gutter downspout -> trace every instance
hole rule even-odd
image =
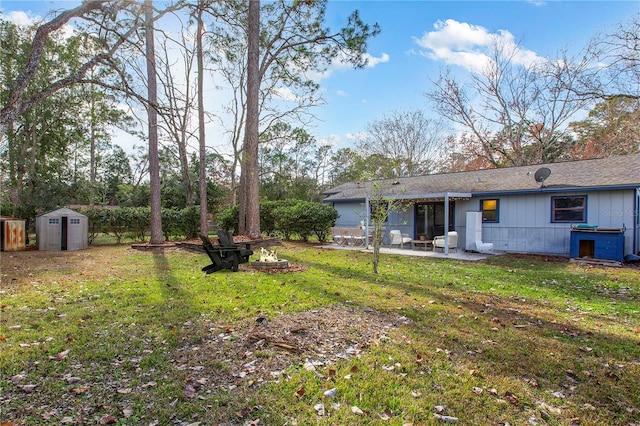
[[[639,232],[638,230],[638,226],[640,222],[640,187],[638,187],[635,192],[634,203],[633,218],[632,216],[633,224],[633,254],[639,254],[640,250],[638,246],[638,236]]]
[[[449,250],[448,244],[449,238],[448,234],[449,224],[449,194],[447,191],[444,195],[444,254],[448,256]]]
[[[369,236],[370,214],[370,204],[369,199],[367,196],[365,199],[365,246],[368,250],[370,241],[369,240]]]

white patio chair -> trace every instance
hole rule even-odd
[[[448,248],[457,250],[458,238],[458,233],[455,231],[448,231]],[[445,236],[444,235],[440,236],[436,236],[433,241],[433,251],[436,251],[436,248],[440,248],[444,249],[445,245]]]
[[[400,245],[401,250],[402,249],[404,248],[404,243],[409,243],[413,240],[407,235],[409,234],[404,234],[399,230],[391,230],[389,236],[389,247],[392,247],[394,245]]]

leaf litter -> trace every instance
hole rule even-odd
[[[298,365],[317,374],[335,375],[335,370],[326,367],[342,360],[358,356],[371,345],[389,338],[389,334],[393,329],[410,322],[406,317],[382,313],[370,308],[362,309],[342,305],[283,315],[258,322],[250,318],[232,328],[226,325],[212,328],[209,338],[198,344],[200,350],[196,350],[188,343],[181,346],[171,359],[176,369],[188,371],[191,376],[187,379],[184,396],[195,397],[201,386],[190,385],[199,378],[207,378],[210,385],[229,392],[238,392],[243,387],[254,387],[267,382],[280,380],[288,368]],[[296,392],[296,397],[301,398],[305,392],[303,387]],[[333,397],[334,389],[325,392],[325,398]],[[218,364],[218,368],[211,367]]]

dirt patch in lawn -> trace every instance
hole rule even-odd
[[[196,392],[211,385],[222,390],[232,392],[283,378],[288,368],[297,365],[323,375],[328,375],[328,366],[341,360],[359,356],[368,347],[379,344],[381,340],[388,339],[391,331],[411,321],[404,317],[384,314],[370,308],[360,309],[344,306],[336,306],[271,318],[259,317],[232,327],[213,330],[210,338],[196,345],[187,341],[175,352],[173,362],[176,369],[189,371],[185,392]]]

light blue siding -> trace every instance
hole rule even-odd
[[[585,191],[583,192],[566,192],[478,197],[473,197],[468,200],[456,200],[454,210],[455,228],[459,235],[459,248],[466,248],[466,211],[480,211],[480,199],[493,198],[499,199],[499,223],[483,223],[482,240],[494,244],[494,250],[498,251],[569,256],[570,240],[572,223],[553,223],[551,216],[552,196],[568,196],[585,195],[587,199],[586,223],[603,228],[626,228],[624,254],[633,253],[634,222],[639,220],[634,202],[635,190],[600,191]],[[340,215],[335,226],[357,226],[364,218],[364,202],[335,203],[334,206]],[[387,235],[390,229],[398,229],[414,238],[415,222],[415,208],[411,207],[403,212],[392,212],[389,216],[387,224]],[[640,238],[640,230],[636,238]]]
[[[625,253],[631,253],[633,249],[633,200],[632,191],[612,191],[586,192],[581,192],[546,194],[510,195],[495,197],[500,200],[499,223],[483,223],[483,241],[494,243],[494,250],[501,251],[559,255],[568,256],[572,223],[551,223],[551,196],[587,195],[587,223],[604,228],[626,228],[625,237]],[[473,211],[477,211],[477,203],[472,199],[469,203]]]
[[[365,221],[365,205],[363,200],[362,202],[354,201],[342,203],[334,203],[334,207],[340,216],[337,218],[335,226],[340,227],[352,227],[359,226],[364,219]]]

